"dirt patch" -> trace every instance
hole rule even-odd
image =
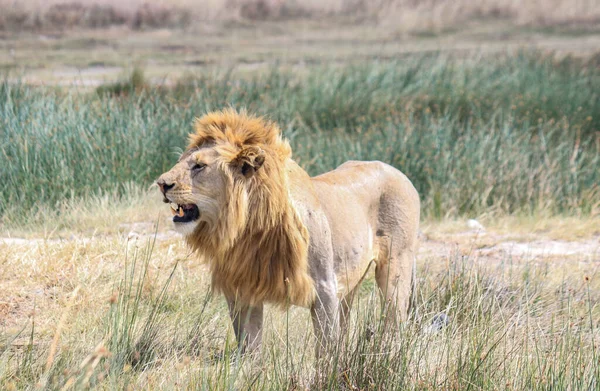
[[[480,249],[478,252],[484,255],[493,252],[499,251],[508,255],[522,257],[567,256],[588,256],[599,259],[600,255],[600,242],[597,240],[590,240],[574,242],[550,240],[539,240],[525,243],[511,241],[502,242],[490,248]]]
[[[426,258],[445,258],[457,255],[465,255],[484,263],[495,262],[502,262],[508,260],[519,262],[539,261],[550,262],[569,262],[573,261],[596,262],[600,263],[600,241],[598,237],[573,241],[548,239],[533,233],[515,240],[514,236],[503,235],[477,230],[471,230],[449,234],[436,235],[433,239],[422,234],[419,252],[420,256]]]
[[[66,68],[55,70],[53,73],[53,77],[59,81],[58,84],[61,85],[73,86],[77,85],[86,86],[98,86],[104,84],[108,80],[114,79],[123,72],[123,68],[117,67],[92,66],[90,67],[81,69],[75,68]]]
[[[525,241],[517,241],[507,236],[473,230],[450,234],[434,239],[430,239],[425,235],[421,235],[419,252],[420,256],[429,257],[446,257],[456,253],[467,254],[481,258],[499,259],[508,257],[526,260],[542,258],[552,258],[561,257],[570,258],[574,257],[600,263],[600,239],[596,238],[576,241],[554,240],[535,237]],[[119,225],[120,234],[131,241],[146,241],[155,239],[159,242],[177,240],[183,238],[176,231],[167,229],[156,232],[155,224],[150,222],[141,222],[137,223]],[[86,242],[94,240],[94,238],[74,236],[70,238],[53,239],[33,238],[0,238],[0,245],[19,246],[35,246],[45,243],[57,243],[76,240]]]

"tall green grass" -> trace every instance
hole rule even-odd
[[[95,94],[51,90],[4,82],[0,87],[0,213],[5,223],[24,221],[24,211],[35,220],[36,210],[53,208],[59,211],[66,200],[127,188],[133,182],[146,187],[174,162],[184,146],[194,117],[228,106],[266,115],[279,122],[292,143],[295,157],[312,175],[329,170],[348,159],[377,159],[390,163],[407,174],[421,194],[425,216],[436,217],[490,213],[533,213],[596,214],[600,204],[600,113],[600,69],[574,60],[561,60],[535,52],[500,57],[457,60],[441,56],[411,57],[395,62],[374,62],[357,66],[310,68],[297,72],[275,67],[270,72],[248,77],[229,72],[186,78],[174,87],[145,88],[126,95]]]

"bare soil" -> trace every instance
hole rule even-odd
[[[566,240],[556,240],[537,235],[527,238],[523,241],[515,241],[513,235],[505,235],[474,230],[469,230],[456,233],[437,235],[436,239],[429,238],[425,233],[421,234],[419,254],[424,257],[441,257],[455,252],[466,253],[482,258],[494,258],[510,256],[518,260],[528,260],[541,258],[562,257],[576,257],[583,258],[591,262],[600,262],[600,236],[588,239],[570,241]],[[155,225],[149,221],[140,223],[124,224],[119,225],[122,232],[117,238],[136,241],[145,241],[155,239],[159,242],[181,241],[182,237],[175,231],[169,229],[155,233]],[[95,238],[74,235],[67,238],[55,238],[51,239],[37,238],[0,237],[0,246],[18,246],[27,247],[76,241],[82,243],[87,243]]]

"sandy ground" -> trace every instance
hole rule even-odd
[[[419,254],[426,257],[432,256],[439,257],[457,252],[464,253],[481,258],[497,259],[509,256],[521,260],[533,260],[539,258],[562,257],[570,257],[575,256],[590,262],[600,262],[600,237],[590,239],[574,241],[556,240],[540,237],[523,241],[515,241],[513,235],[502,235],[479,230],[468,230],[459,233],[445,234],[432,239],[422,232]],[[121,224],[122,231],[127,231],[125,238],[132,241],[144,241],[155,238],[159,242],[181,241],[181,236],[173,230],[167,230],[153,234],[153,223]],[[27,247],[76,241],[82,243],[87,243],[95,239],[88,237],[74,237],[68,238],[54,239],[34,238],[0,237],[0,246],[16,246]]]
[[[419,252],[421,256],[438,258],[458,253],[471,257],[485,263],[504,262],[508,259],[515,262],[578,262],[593,263],[600,266],[600,238],[596,237],[591,239],[573,241],[557,240],[540,237],[519,241],[514,240],[514,235],[502,235],[491,233],[472,231],[466,231],[456,234],[443,235],[440,239],[432,239],[422,238]]]
[[[450,232],[446,229],[436,230],[436,225],[425,225],[425,230],[420,232],[420,254],[425,256],[432,255],[439,256],[457,250],[464,252],[468,250],[479,256],[493,256],[496,252],[521,258],[528,258],[556,256],[584,256],[596,261],[600,262],[600,232],[594,232],[587,238],[579,240],[556,240],[548,238],[542,233],[524,235],[517,240],[517,236],[499,233],[487,229],[474,220],[469,220],[463,223],[464,227],[455,228]],[[170,228],[167,220],[164,227],[157,232],[155,222],[145,222],[123,223],[118,225],[119,234],[113,236],[130,240],[147,240],[155,238],[160,242],[164,241],[181,240],[182,236]],[[72,241],[88,242],[95,238],[73,234],[69,237],[48,239],[40,238],[28,238],[0,236],[0,245],[21,246],[33,246],[44,244],[62,243]],[[103,235],[104,238],[112,235]],[[600,228],[600,220],[597,227]]]

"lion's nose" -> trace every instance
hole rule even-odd
[[[165,196],[167,192],[167,191],[173,188],[174,187],[174,183],[169,183],[163,179],[159,179],[157,182],[158,185],[161,191]]]

